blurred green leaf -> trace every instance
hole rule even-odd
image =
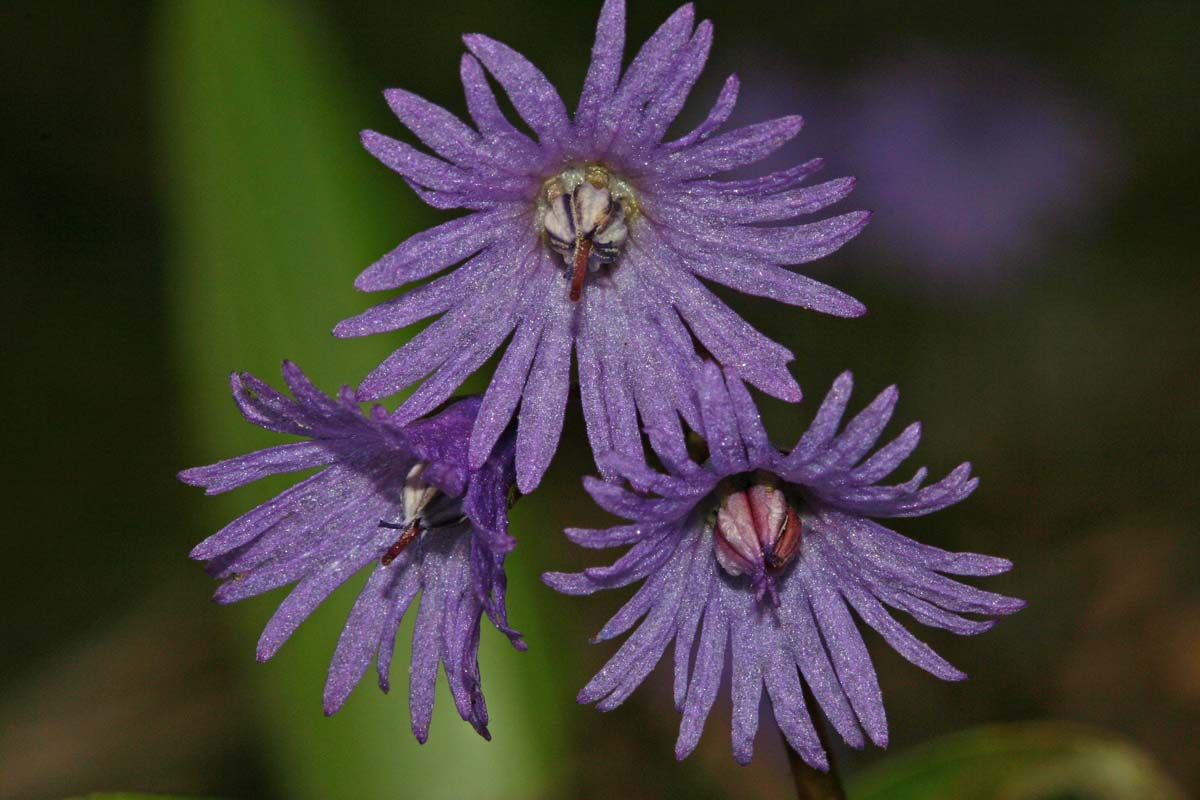
[[[983,727],[946,737],[883,762],[855,778],[848,793],[853,800],[1105,800],[1183,800],[1184,795],[1147,755],[1119,737],[1074,723],[1040,722]]]
[[[368,305],[351,287],[355,273],[430,219],[401,182],[361,151],[357,130],[384,123],[386,110],[373,117],[359,110],[376,91],[356,94],[332,43],[308,5],[255,1],[223,2],[193,1],[162,4],[159,35],[160,125],[174,238],[172,299],[179,369],[181,435],[193,436],[195,463],[204,463],[278,441],[241,420],[228,397],[227,376],[232,369],[248,369],[278,384],[279,360],[292,357],[325,389],[360,380],[402,336],[336,342],[328,333],[334,323]],[[559,708],[569,708],[569,695],[549,699],[557,684],[533,671],[534,660],[510,650],[505,639],[485,625],[481,656],[495,742],[485,743],[455,714],[443,681],[428,746],[418,747],[409,730],[404,672],[412,621],[398,635],[397,691],[384,698],[367,679],[337,716],[324,719],[320,701],[325,669],[360,578],[316,612],[268,666],[252,660],[256,635],[281,595],[250,601],[239,611],[213,610],[241,623],[231,636],[247,669],[248,693],[259,703],[261,740],[285,797],[325,799],[400,796],[430,798],[524,798],[545,793],[563,767],[553,754],[565,739]],[[290,482],[265,481],[230,498],[204,501],[201,519],[189,520],[197,539]],[[536,634],[535,606],[525,603],[518,623]],[[197,568],[197,591],[205,591],[205,580]]]
[[[117,793],[96,793],[70,798],[67,800],[205,800],[204,798],[200,798],[189,796],[134,793],[115,792]]]

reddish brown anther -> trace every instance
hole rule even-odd
[[[769,570],[777,571],[788,564],[795,556],[800,546],[802,530],[802,522],[794,508],[789,504],[786,510],[786,517],[775,541],[763,545],[763,553],[765,565]]]

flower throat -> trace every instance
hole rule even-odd
[[[539,196],[537,219],[538,228],[547,245],[562,257],[571,275],[569,297],[572,302],[579,302],[587,275],[600,269],[601,265],[616,263],[628,239],[628,223],[638,215],[638,206],[633,191],[626,181],[613,175],[603,166],[594,164],[585,166],[572,166],[546,182]]]

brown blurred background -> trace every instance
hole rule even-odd
[[[399,85],[462,111],[457,82],[458,33],[486,31],[532,57],[572,103],[581,84],[598,5],[532,2],[104,2],[10,4],[0,11],[3,299],[6,324],[4,414],[10,430],[0,701],[0,798],[51,798],[103,788],[256,798],[456,795],[460,773],[477,773],[476,797],[786,797],[786,762],[772,731],[762,730],[755,764],[739,769],[728,755],[727,706],[718,705],[697,754],[680,766],[670,756],[677,723],[664,673],[608,716],[573,704],[573,694],[613,649],[585,644],[623,598],[562,599],[535,581],[538,573],[598,562],[557,535],[563,526],[602,523],[578,487],[590,466],[577,406],[548,482],[520,507],[512,620],[531,632],[528,658],[485,641],[484,679],[497,720],[495,744],[462,744],[452,715],[440,716],[425,751],[408,742],[405,690],[385,699],[364,685],[337,719],[320,720],[319,691],[342,611],[334,603],[269,666],[253,663],[253,643],[277,596],[225,610],[209,603],[210,581],[185,557],[190,545],[256,497],[249,493],[215,509],[172,479],[178,468],[235,451],[215,443],[193,411],[203,403],[217,425],[240,430],[222,376],[249,367],[273,381],[282,356],[312,364],[323,387],[358,380],[370,364],[365,347],[326,336],[334,321],[372,301],[352,291],[352,276],[402,237],[439,218],[414,206],[404,185],[357,150],[361,127],[400,133],[378,92]],[[827,175],[856,174],[859,188],[845,207],[877,212],[862,237],[810,271],[867,302],[869,316],[850,323],[734,297],[734,307],[798,355],[794,372],[809,396],[799,409],[763,401],[779,443],[792,441],[837,372],[855,370],[861,403],[892,381],[903,391],[896,427],[921,418],[927,435],[916,457],[937,472],[970,458],[984,482],[971,500],[934,518],[901,522],[897,529],[939,546],[1006,555],[1017,568],[987,586],[1029,600],[1028,609],[974,641],[921,630],[920,634],[973,679],[945,685],[913,668],[873,638],[896,751],[975,724],[1057,718],[1103,726],[1144,748],[1191,792],[1200,794],[1200,538],[1198,269],[1194,250],[1200,7],[1194,3],[797,3],[700,1],[698,11],[716,22],[716,52],[688,114],[696,117],[729,71],[743,78],[742,122],[798,110],[810,123],[783,158],[827,157]],[[238,313],[187,290],[210,244],[233,273],[307,276],[311,305],[286,306],[276,283],[240,297],[295,335],[295,347],[250,338],[223,342],[198,361],[192,320]],[[309,234],[288,203],[329,202],[304,175],[326,159],[344,219],[375,218],[329,259],[306,259],[297,239]],[[296,153],[253,139],[254,126],[307,124],[289,115],[306,80],[337,102],[315,113],[334,144]],[[218,122],[237,163],[194,205],[179,189]],[[630,42],[641,43],[674,6],[663,0],[630,0]],[[851,774],[887,753],[838,753]],[[277,35],[299,44],[280,56],[265,49]],[[264,81],[280,105],[248,101]],[[257,170],[279,173],[267,192]],[[212,222],[246,220],[241,233]]]

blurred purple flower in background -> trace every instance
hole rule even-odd
[[[264,629],[257,648],[258,660],[268,660],[315,609],[341,584],[370,563],[377,562],[343,629],[328,674],[323,701],[327,715],[338,711],[375,656],[380,686],[386,692],[397,629],[408,607],[421,595],[414,632],[410,670],[410,718],[416,739],[425,742],[431,719],[439,661],[443,665],[458,712],[485,738],[490,738],[477,658],[482,613],[522,651],[526,646],[506,619],[504,557],[515,543],[507,532],[508,495],[513,485],[512,436],[505,437],[477,472],[467,469],[467,439],[479,407],[479,398],[461,399],[434,416],[400,426],[378,405],[365,417],[347,386],[336,400],[317,390],[297,366],[285,361],[283,375],[295,399],[287,398],[247,372],[232,375],[233,395],[246,420],[269,430],[306,437],[308,441],[285,444],[179,473],[182,480],[216,495],[269,475],[322,467],[321,471],[247,513],[196,546],[190,556],[207,562],[206,571],[223,581],[214,598],[222,604],[242,600],[291,583],[297,583]]]
[[[691,360],[671,357],[672,352],[693,353],[693,336],[723,365],[769,395],[799,401],[800,389],[786,368],[793,354],[756,331],[713,294],[702,280],[837,316],[858,316],[864,306],[837,290],[787,269],[833,252],[862,229],[869,216],[861,211],[799,225],[794,221],[842,200],[854,186],[849,177],[802,187],[823,164],[817,159],[748,181],[715,179],[715,175],[761,161],[800,132],[801,118],[790,115],[718,134],[734,107],[740,84],[730,76],[707,117],[682,138],[663,141],[707,61],[714,29],[708,20],[696,24],[691,4],[681,7],[653,34],[622,74],[625,15],[624,0],[608,0],[603,7],[581,99],[573,117],[547,78],[521,54],[483,35],[468,34],[460,71],[473,127],[416,95],[397,89],[385,93],[393,112],[435,156],[373,131],[363,133],[364,146],[436,209],[464,209],[469,213],[412,237],[361,274],[356,285],[370,291],[393,289],[450,268],[445,274],[338,325],[337,336],[360,336],[397,329],[442,315],[363,379],[359,399],[379,399],[420,381],[420,386],[397,410],[398,422],[413,420],[440,404],[497,350],[504,350],[471,434],[470,464],[480,465],[519,408],[516,453],[518,484],[525,493],[537,487],[555,451],[562,427],[574,350],[589,439],[595,454],[612,450],[641,458],[640,417],[653,439],[682,439],[681,417],[696,428]],[[502,87],[534,138],[516,128],[500,109],[486,73]]]
[[[632,598],[601,630],[594,641],[608,640],[637,627],[577,698],[607,711],[620,705],[645,679],[674,640],[674,701],[683,715],[675,755],[683,759],[695,748],[720,685],[728,648],[732,658],[733,752],[738,763],[750,762],[764,685],[777,723],[791,746],[811,766],[827,770],[828,761],[804,697],[801,679],[840,735],[855,748],[864,745],[863,731],[879,747],[887,744],[887,721],[875,671],[851,609],[903,657],[940,678],[958,681],[966,676],[909,633],[884,607],[902,610],[921,623],[961,634],[983,633],[995,623],[960,614],[1001,615],[1019,611],[1024,602],[957,582],[947,575],[988,576],[1008,571],[1011,562],[990,556],[947,552],[912,540],[874,522],[871,517],[920,517],[959,502],[976,488],[968,464],[962,464],[942,480],[922,488],[927,470],[896,486],[877,485],[914,451],[920,437],[920,424],[910,425],[895,439],[868,456],[891,416],[899,394],[890,387],[839,431],[853,383],[848,372],[837,379],[807,432],[786,455],[771,445],[749,393],[738,378],[723,379],[717,367],[709,363],[702,379],[700,405],[711,459],[702,467],[680,452],[660,454],[671,474],[658,474],[634,459],[615,454],[605,459],[633,490],[590,478],[586,488],[601,507],[632,522],[606,530],[569,529],[569,538],[590,549],[632,545],[612,566],[590,568],[579,574],[548,573],[545,582],[566,594],[585,594],[644,581]]]
[[[877,211],[862,272],[891,278],[920,292],[990,295],[994,290],[1019,283],[1021,276],[1044,265],[1056,245],[1053,236],[1072,230],[1102,205],[1122,170],[1113,132],[1100,116],[1044,71],[1004,57],[958,56],[918,50],[906,58],[879,62],[842,82],[820,81],[788,65],[776,64],[749,72],[762,78],[749,86],[744,97],[751,112],[787,102],[804,111],[820,113],[808,130],[811,140],[830,153],[835,166],[852,163],[861,179],[858,200]]]

